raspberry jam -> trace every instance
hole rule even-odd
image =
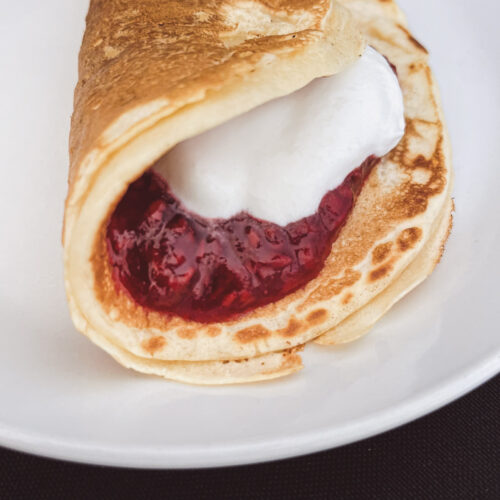
[[[240,314],[275,301],[300,288],[318,275],[340,230],[348,216],[367,176],[379,159],[372,155],[359,167],[349,174],[341,185],[324,196],[316,213],[283,227],[272,223],[257,219],[244,212],[225,220],[204,218],[186,210],[169,189],[168,184],[158,175],[150,171],[131,184],[109,220],[107,231],[107,246],[114,282],[137,303],[151,310],[175,314],[187,319],[205,323],[228,320]]]

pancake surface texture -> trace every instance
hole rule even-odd
[[[391,305],[429,275],[439,259],[449,230],[451,213],[451,165],[450,150],[436,86],[428,64],[428,53],[407,31],[405,18],[393,1],[343,0],[334,4],[318,0],[284,1],[280,0],[204,2],[173,1],[136,3],[130,0],[101,2],[92,0],[80,57],[80,78],[75,93],[75,103],[70,142],[71,164],[64,233],[66,289],[75,327],[126,367],[189,383],[204,384],[236,383],[269,379],[293,373],[303,367],[297,351],[308,341],[334,345],[355,339],[368,330]],[[105,239],[106,222],[128,185],[177,143],[198,134],[271,99],[291,93],[318,77],[339,72],[362,55],[366,41],[395,64],[405,100],[406,133],[400,144],[376,166],[369,177],[319,276],[291,295],[231,321],[203,325],[176,317],[144,310],[113,286]]]

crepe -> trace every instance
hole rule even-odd
[[[377,166],[368,179],[319,276],[303,288],[278,301],[259,308],[235,320],[209,324],[201,324],[143,309],[115,287],[110,272],[105,239],[106,222],[128,185],[178,142],[211,128],[266,101],[293,92],[315,78],[340,71],[362,54],[365,42],[348,11],[340,5],[316,0],[293,2],[268,1],[203,3],[198,9],[188,2],[91,1],[80,57],[80,78],[76,90],[70,142],[70,182],[65,214],[64,242],[66,291],[75,327],[127,367],[185,382],[213,384],[263,380],[289,374],[302,367],[296,348],[315,338],[322,343],[335,343],[363,332],[396,300],[426,275],[439,256],[449,227],[437,221],[449,220],[451,175],[449,146],[436,87],[427,63],[427,51],[406,31],[404,18],[394,3],[372,0],[342,1],[354,14],[369,42],[396,66],[405,99],[407,131],[400,145]],[[343,324],[350,331],[339,336]],[[362,311],[371,311],[366,321]]]

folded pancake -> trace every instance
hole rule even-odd
[[[389,306],[429,273],[441,252],[448,230],[451,178],[450,152],[435,84],[428,66],[426,50],[406,31],[404,18],[393,2],[355,0],[339,2],[353,12],[369,42],[396,67],[405,100],[406,134],[400,144],[372,170],[318,277],[283,298],[227,321],[203,323],[143,308],[117,287],[112,277],[105,232],[110,217],[129,186],[176,144],[210,129],[265,102],[301,88],[315,78],[340,72],[363,53],[365,43],[349,11],[337,3],[315,0],[295,2],[265,0],[240,2],[228,1],[194,7],[191,3],[178,1],[152,2],[113,1],[91,2],[80,57],[80,77],[76,90],[70,142],[71,165],[64,234],[66,290],[75,327],[127,367],[185,382],[212,384],[255,381],[283,376],[302,368],[296,349],[312,339],[333,344],[366,330]],[[365,310],[369,319],[358,320]]]

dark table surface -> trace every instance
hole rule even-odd
[[[162,498],[272,499],[291,498],[327,499],[331,498],[436,499],[500,499],[500,375],[485,385],[458,401],[424,418],[388,433],[344,447],[317,454],[278,462],[231,468],[173,471],[157,471],[122,469],[80,465],[35,457],[0,448],[0,499],[33,499],[78,498],[111,499],[135,498],[139,499]]]

